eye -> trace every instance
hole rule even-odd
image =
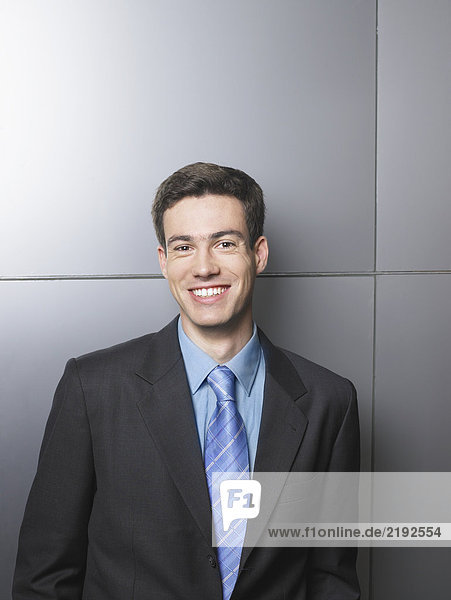
[[[217,246],[218,248],[223,249],[230,249],[236,247],[236,245],[234,242],[230,241],[221,241]]]
[[[187,252],[191,249],[190,246],[186,245],[181,245],[176,247],[173,249],[177,252]]]

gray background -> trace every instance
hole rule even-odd
[[[450,401],[451,311],[450,95],[451,5],[448,0],[148,0],[42,0],[4,0],[0,5],[0,336],[0,494],[0,597],[8,597],[19,528],[52,395],[67,358],[160,328],[176,313],[176,307],[159,273],[149,210],[154,190],[162,179],[187,162],[206,160],[243,168],[258,180],[266,192],[271,259],[266,274],[257,280],[256,319],[273,340],[354,380],[359,394],[364,470],[451,471]],[[362,552],[359,565],[365,597],[373,600],[445,598],[451,586],[450,549],[379,549]]]

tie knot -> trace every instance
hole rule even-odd
[[[207,377],[207,382],[209,383],[216,395],[218,402],[235,401],[235,376],[231,370],[227,366],[219,365],[213,369]]]

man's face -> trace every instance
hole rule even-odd
[[[252,319],[252,296],[255,277],[265,268],[268,255],[267,241],[263,236],[258,239],[253,249],[249,248],[249,235],[241,202],[234,197],[218,195],[207,195],[200,197],[185,197],[165,212],[163,220],[167,254],[161,245],[158,249],[161,271],[168,280],[171,292],[179,305],[182,323],[186,332],[194,334],[213,328],[220,328],[231,333],[250,326]]]

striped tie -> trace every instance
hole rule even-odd
[[[216,475],[213,482],[213,474],[223,473],[222,479],[237,478],[238,473],[240,479],[249,479],[249,462],[247,441],[244,423],[237,409],[235,399],[235,376],[229,368],[221,365],[212,370],[207,379],[217,398],[217,404],[208,426],[205,447],[205,467],[208,486],[211,501],[218,560],[222,584],[224,600],[229,600],[237,579],[242,547],[246,530],[246,520],[242,519],[233,521],[228,531],[224,531],[223,526],[220,500],[219,487],[221,476]],[[234,474],[228,478],[227,473]]]

